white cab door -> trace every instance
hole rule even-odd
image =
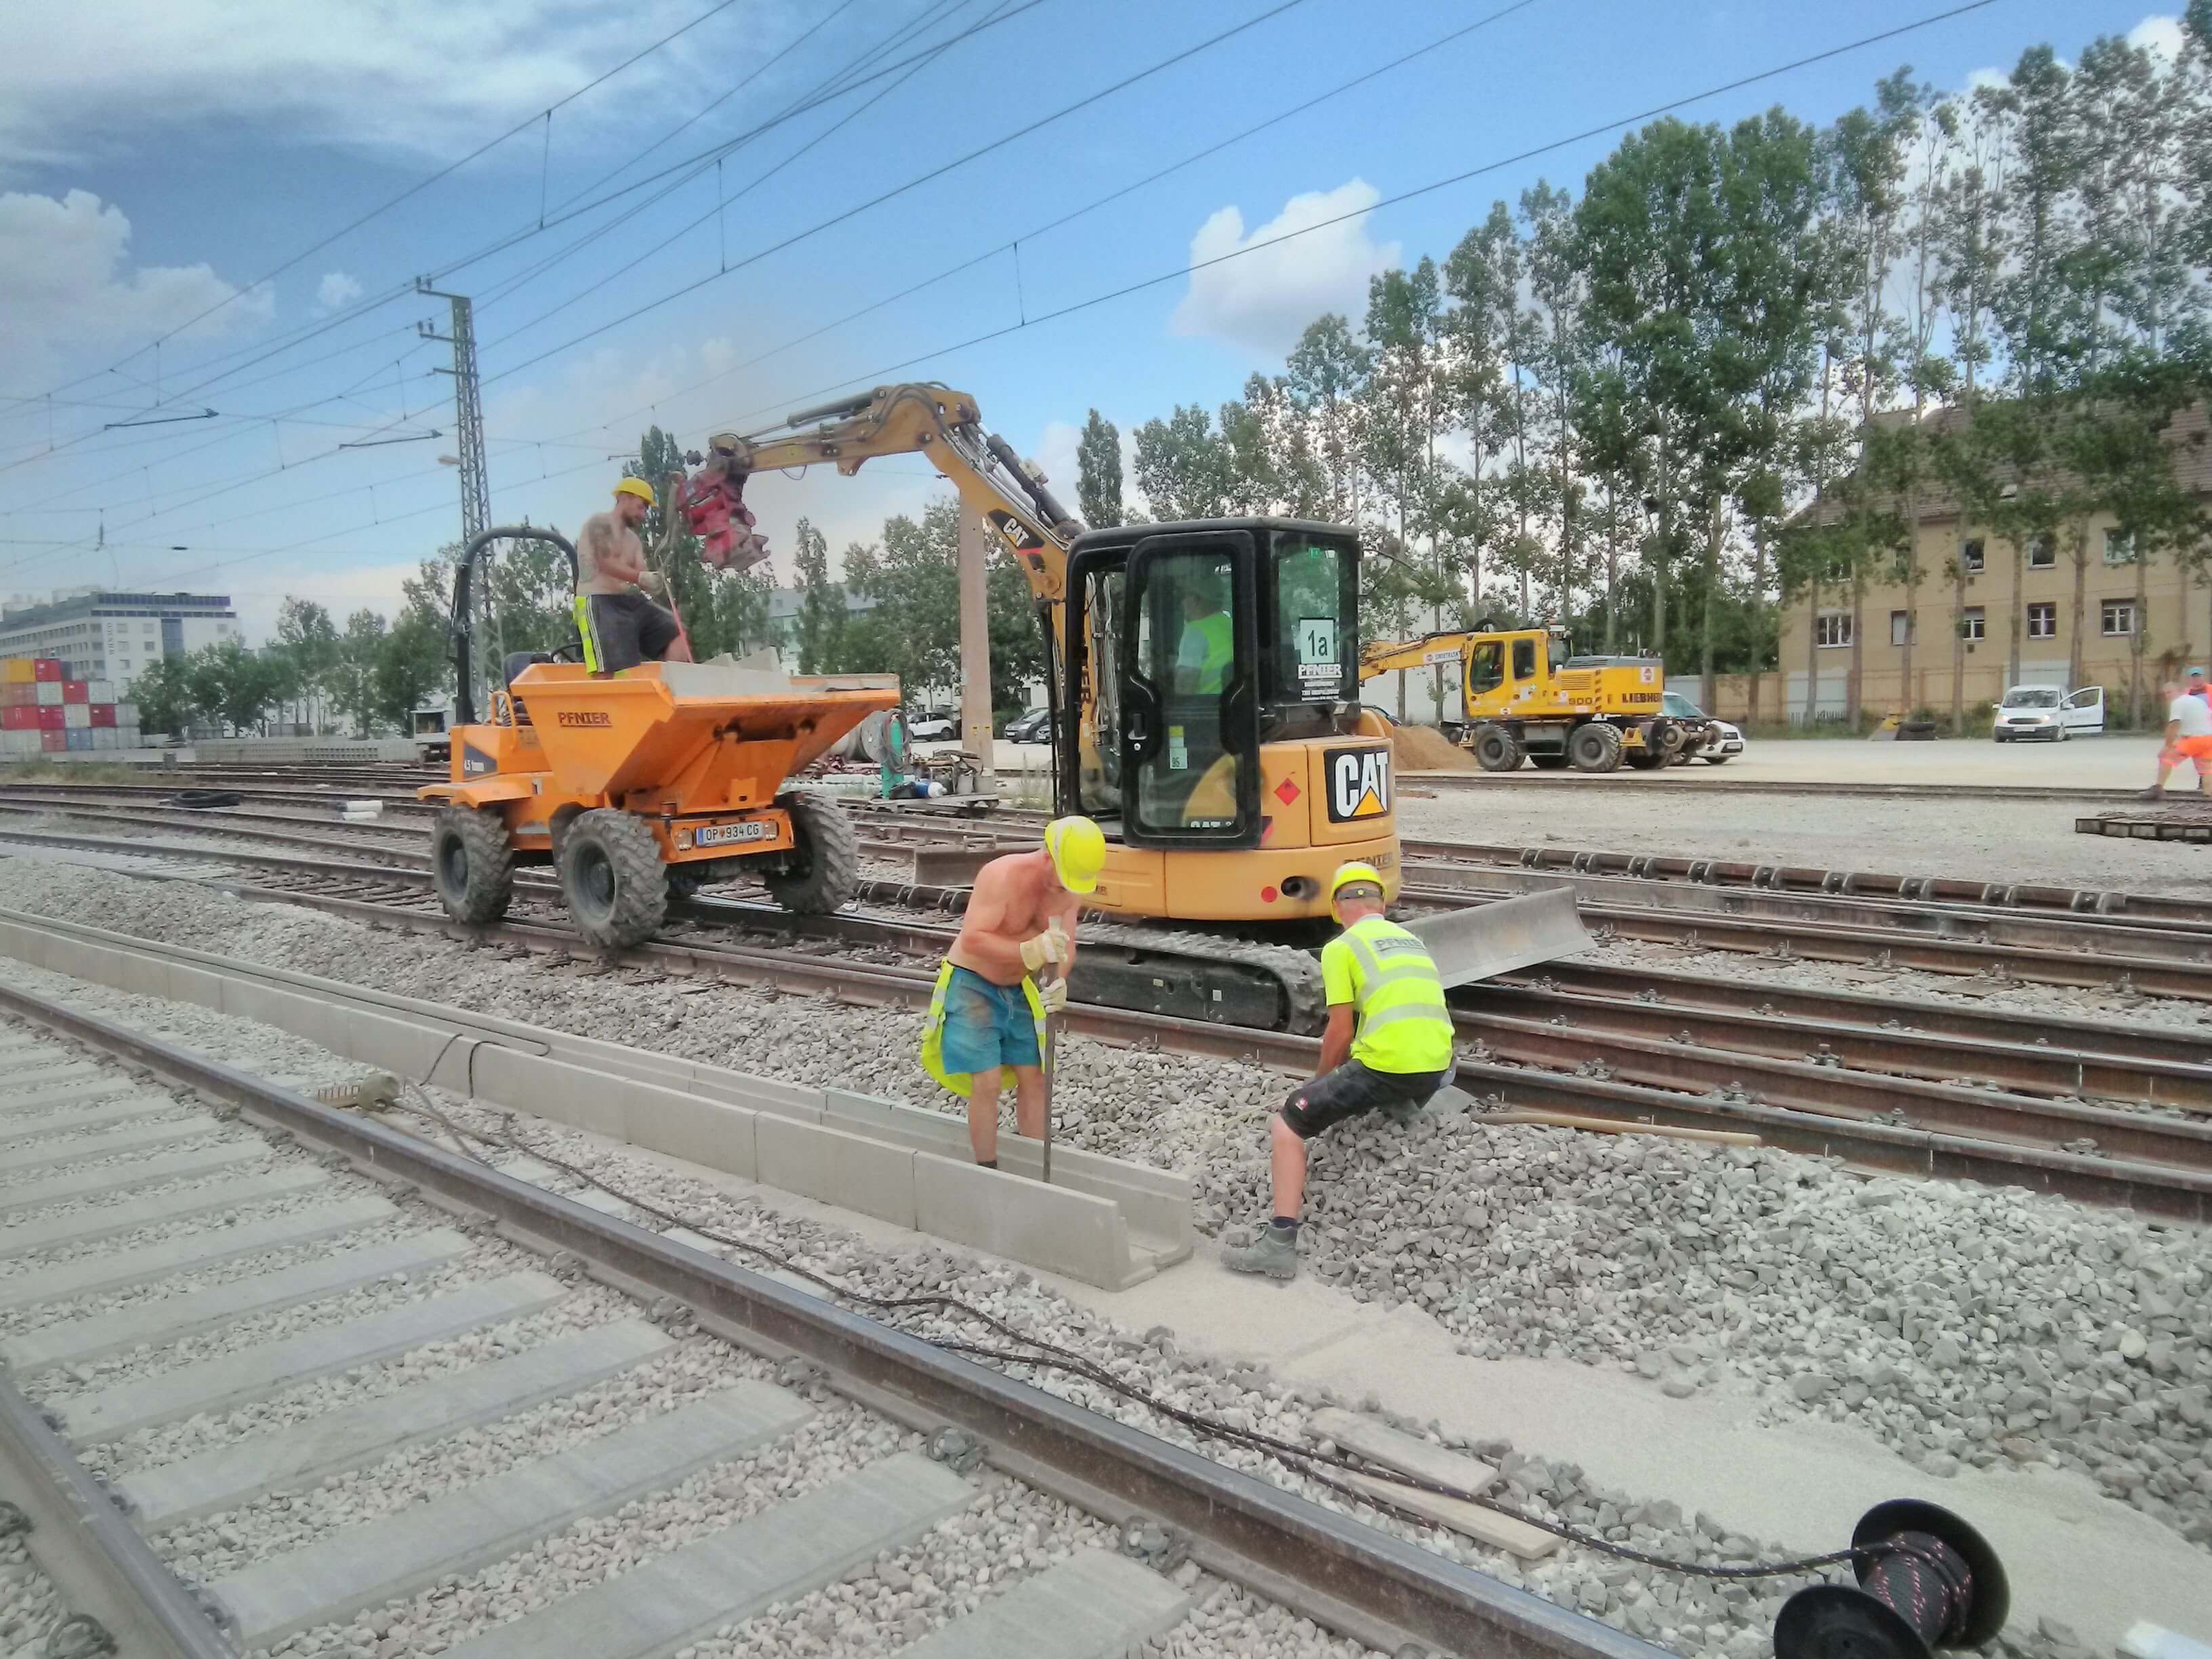
[[[2061,720],[2065,729],[2076,733],[2099,733],[2105,726],[2104,688],[2092,687],[2075,692],[2063,701],[2061,707]]]

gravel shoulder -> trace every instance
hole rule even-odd
[[[1578,784],[1565,791],[1534,786],[1430,789],[1416,778],[1406,778],[1398,793],[1399,829],[1409,838],[1630,852],[1649,855],[1717,857],[1878,873],[2058,884],[2185,897],[2212,897],[2212,849],[2200,846],[2081,835],[2074,819],[2105,810],[2085,802],[1986,799],[1912,799],[1761,794],[1692,787],[1702,778],[1645,789],[1625,776],[1615,789]]]

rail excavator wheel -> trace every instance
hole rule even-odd
[[[1505,772],[1519,769],[1525,751],[1512,732],[1505,727],[1486,722],[1477,728],[1468,746],[1481,769],[1494,772]]]
[[[1589,720],[1574,729],[1568,738],[1567,755],[1575,769],[1593,774],[1613,772],[1620,764],[1622,754],[1620,734],[1616,728],[1601,720]]]
[[[778,799],[791,816],[794,847],[765,872],[764,881],[770,896],[783,908],[798,914],[821,915],[834,913],[856,896],[860,881],[860,849],[857,829],[839,803],[815,792],[796,791]]]
[[[441,811],[434,823],[431,854],[434,884],[442,905],[454,920],[471,925],[485,925],[500,920],[508,910],[513,891],[514,854],[504,817],[494,811],[450,805]]]
[[[621,810],[601,808],[581,812],[570,822],[562,838],[558,872],[562,890],[576,930],[588,941],[605,949],[625,949],[642,942],[660,930],[670,897],[666,868],[651,830],[640,819]]]

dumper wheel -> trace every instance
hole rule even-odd
[[[496,811],[451,805],[440,811],[433,825],[432,855],[434,885],[444,908],[456,921],[482,926],[500,920],[509,908],[513,888],[514,854],[504,817]]]
[[[1477,727],[1468,745],[1481,769],[1494,772],[1505,772],[1519,769],[1525,753],[1512,732],[1504,726],[1487,722]]]
[[[836,912],[856,895],[860,880],[858,831],[838,802],[813,792],[797,791],[779,798],[790,814],[795,846],[766,872],[764,881],[770,896],[782,907],[795,913],[820,915]]]
[[[561,885],[574,927],[586,940],[605,949],[625,949],[647,940],[659,930],[665,915],[669,893],[667,873],[657,842],[645,822],[623,811],[601,808],[582,812],[570,822],[563,836],[558,870]]]
[[[1621,760],[1621,738],[1618,730],[1601,720],[1589,720],[1574,729],[1567,741],[1568,757],[1575,769],[1587,773],[1609,773],[1618,769]]]

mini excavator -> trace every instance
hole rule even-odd
[[[1002,438],[985,431],[975,398],[940,385],[907,382],[801,410],[759,432],[714,434],[701,471],[665,481],[665,493],[709,534],[753,523],[742,492],[758,474],[828,464],[848,477],[874,457],[920,453],[947,478],[1027,579],[1047,647],[1056,811],[1099,820],[1110,844],[1092,907],[1113,918],[1194,923],[1206,934],[1085,930],[1095,972],[1116,961],[1116,987],[1097,1000],[1274,1029],[1307,1028],[1321,1012],[1317,969],[1301,951],[1238,940],[1279,924],[1326,925],[1329,875],[1346,860],[1374,864],[1394,895],[1401,875],[1389,728],[1359,703],[1358,538],[1352,528],[1285,518],[1247,517],[1085,529]],[[599,678],[570,664],[536,661],[513,673],[490,727],[454,733],[453,781],[422,793],[475,812],[442,836],[463,885],[466,854],[567,864],[585,818],[623,846],[592,844],[590,895],[604,914],[625,881],[653,889],[638,911],[659,921],[669,866],[702,875],[755,860],[793,908],[834,908],[838,884],[809,872],[849,861],[849,836],[786,782],[789,773],[896,693],[854,678],[738,684],[732,665],[654,664]],[[758,556],[758,538],[739,538],[724,556],[733,565]],[[515,730],[526,708],[538,716],[530,754]],[[465,603],[457,581],[456,630],[465,655]],[[556,749],[577,757],[533,777]]]

